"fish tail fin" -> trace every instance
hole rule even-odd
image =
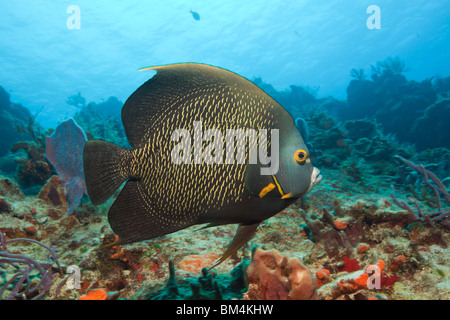
[[[83,151],[83,163],[86,186],[88,194],[93,204],[97,205],[101,204],[111,197],[116,190],[121,186],[123,182],[131,177],[130,172],[130,165],[132,157],[132,150],[123,148],[114,144],[105,141],[97,140],[90,140],[85,145]]]

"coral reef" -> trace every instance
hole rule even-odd
[[[443,98],[428,106],[421,117],[416,119],[412,125],[410,133],[415,139],[415,143],[418,149],[422,150],[430,148],[443,147],[450,148],[450,132],[448,129],[448,119],[450,119],[450,98]]]
[[[42,242],[49,247],[55,246],[58,259],[62,267],[72,265],[80,267],[80,289],[70,289],[62,277],[55,277],[52,285],[42,299],[217,299],[291,298],[297,295],[292,283],[295,270],[317,288],[316,299],[450,299],[450,289],[445,284],[450,270],[447,262],[448,250],[444,244],[450,240],[448,232],[441,223],[430,226],[407,210],[398,207],[390,198],[392,180],[374,179],[372,184],[355,186],[341,169],[321,169],[326,179],[308,196],[261,224],[250,244],[212,271],[205,271],[221,253],[219,249],[234,236],[234,226],[224,226],[199,230],[194,227],[166,236],[135,244],[111,247],[96,251],[92,250],[115,239],[106,220],[106,212],[112,200],[97,209],[85,202],[70,216],[66,215],[64,188],[58,176],[51,177],[38,196],[25,196],[17,183],[7,178],[0,179],[0,198],[4,199],[0,216],[0,229],[9,239],[26,238]],[[378,280],[367,267],[382,266]],[[47,258],[44,251],[32,257],[39,262]],[[399,199],[404,197],[405,189],[397,187],[396,194]],[[11,279],[16,273],[9,270],[0,278]],[[376,285],[379,280],[379,289],[367,286],[369,278]],[[255,245],[260,246],[252,253],[248,248]],[[423,213],[430,204],[423,202]]]
[[[52,175],[52,167],[46,160],[44,156],[44,145],[38,145],[33,142],[17,142],[11,149],[12,152],[16,152],[19,150],[24,150],[28,156],[25,158],[14,159],[18,163],[17,172],[17,176],[19,181],[26,187],[44,184],[47,179]]]
[[[109,141],[124,147],[129,147],[129,146],[120,117],[120,113],[123,103],[115,97],[111,97],[100,103],[91,102],[86,105],[85,100],[80,94],[68,98],[67,103],[76,106],[79,110],[73,117],[77,124],[83,129],[86,134],[88,139],[100,139]]]
[[[321,217],[319,218],[316,213],[312,212],[308,214],[303,210],[299,211],[306,225],[299,226],[308,234],[310,239],[316,243],[322,241],[325,251],[329,258],[337,258],[343,255],[351,255],[356,244],[365,241],[364,228],[363,230],[362,219],[350,216],[344,216],[343,211],[340,206],[338,200],[335,198],[333,203],[334,209],[330,214],[325,208]],[[340,253],[340,247],[345,249],[343,254]]]
[[[291,86],[289,90],[277,91],[271,85],[264,82],[260,78],[254,79],[255,83],[264,90],[291,113],[294,118],[312,119],[321,113],[325,113],[340,121],[363,121],[373,124],[365,127],[371,131],[362,134],[371,141],[374,123],[379,126],[378,130],[387,136],[392,133],[400,142],[414,144],[419,152],[429,148],[443,147],[450,148],[448,132],[445,127],[450,117],[449,110],[449,77],[443,78],[429,78],[419,82],[407,79],[404,74],[408,69],[399,57],[390,57],[371,66],[370,77],[367,77],[363,69],[351,69],[352,79],[347,88],[347,97],[346,101],[337,100],[331,97],[317,99],[314,91],[305,87]],[[348,132],[348,138],[354,140],[363,138],[363,136],[355,136],[353,131],[355,126],[363,125],[363,122],[357,122],[352,126],[344,125]],[[315,136],[312,132],[311,136]]]
[[[366,79],[364,73],[355,69],[351,72],[354,79],[350,83],[347,89],[347,104],[340,114],[343,120],[368,118],[374,119],[383,126],[384,133],[394,133],[399,140],[415,143],[418,150],[441,146],[450,147],[447,130],[443,129],[448,118],[449,120],[448,102],[446,98],[448,88],[444,79],[438,79],[433,82],[432,78],[426,79],[419,83],[413,80],[408,81],[403,74],[407,69],[403,61],[397,57],[384,59],[372,66],[371,80]]]
[[[262,222],[250,242],[216,268],[206,271],[221,254],[221,249],[235,235],[235,225],[225,225],[212,228],[193,227],[143,242],[96,249],[117,239],[107,221],[107,212],[118,193],[99,207],[73,196],[67,181],[82,177],[79,163],[72,163],[47,145],[47,158],[63,160],[71,168],[62,168],[53,160],[54,168],[44,156],[45,139],[52,131],[44,132],[25,108],[18,123],[7,122],[17,129],[5,128],[8,146],[17,153],[4,154],[0,162],[0,243],[0,299],[63,299],[98,300],[131,299],[309,299],[337,300],[450,299],[449,222],[450,151],[447,144],[450,140],[445,126],[449,118],[450,77],[410,82],[403,74],[407,68],[400,59],[389,59],[374,65],[370,73],[355,69],[351,73],[353,78],[348,87],[347,102],[330,97],[319,99],[310,88],[294,86],[281,93],[259,79],[256,83],[265,89],[291,113],[310,150],[312,163],[321,170],[322,182],[309,193],[275,216]],[[74,118],[90,139],[101,138],[127,147],[125,134],[119,118],[121,102],[114,98],[98,103],[87,103],[79,92],[66,100],[78,110]],[[0,122],[13,106],[6,93],[0,90]],[[68,267],[79,268],[80,288],[68,287]],[[13,157],[22,157],[16,172]],[[77,145],[65,139],[65,147]],[[83,182],[77,179],[76,185],[81,186]],[[69,155],[80,152],[72,150]]]
[[[253,82],[272,97],[279,103],[289,111],[294,110],[309,104],[314,103],[316,99],[311,89],[299,86],[291,85],[289,89],[280,92],[273,88],[273,86],[269,84],[264,82],[261,78],[254,78]]]
[[[13,180],[6,177],[0,177],[0,196],[11,201],[15,201],[20,200],[25,198],[25,196],[21,190],[19,185],[18,184],[18,183]]]
[[[8,152],[12,145],[19,141],[28,139],[27,135],[14,129],[18,125],[23,125],[27,123],[32,116],[28,109],[23,106],[19,104],[13,103],[10,101],[10,97],[3,87],[0,86],[0,135],[2,138],[0,141],[0,157],[5,155]]]
[[[405,201],[401,201],[396,198],[394,194],[394,186],[392,186],[392,195],[393,200],[400,208],[405,209],[420,220],[425,221],[428,225],[433,226],[432,222],[440,224],[447,228],[450,228],[450,207],[444,207],[443,209],[440,193],[444,196],[445,201],[450,205],[450,194],[446,189],[441,180],[438,178],[431,172],[427,170],[421,165],[419,166],[399,156],[395,156],[405,164],[423,175],[423,179],[427,187],[428,187],[433,191],[435,198],[435,203],[437,207],[437,211],[430,213],[423,213],[418,203],[417,198],[417,193],[413,192],[416,196],[413,200],[417,210],[416,214],[411,207]],[[423,188],[422,196],[426,199],[426,192]]]
[[[65,191],[64,186],[59,176],[55,175],[48,179],[45,185],[41,189],[38,195],[38,198],[55,207],[66,206],[68,201],[65,195]]]
[[[53,129],[49,129],[44,132],[41,132],[41,128],[35,121],[35,116],[29,118],[27,126],[19,124],[15,127],[17,131],[27,135],[33,139],[31,142],[27,141],[18,142],[11,147],[11,151],[15,153],[22,149],[28,157],[24,158],[15,159],[15,162],[19,164],[17,168],[17,176],[19,181],[26,187],[44,184],[47,179],[51,176],[54,169],[51,165],[45,158],[44,154],[45,146],[45,137],[53,132]]]
[[[37,241],[29,239],[13,239],[7,240],[5,233],[0,233],[0,264],[7,265],[16,272],[8,281],[5,276],[6,272],[2,270],[3,283],[0,283],[0,299],[2,299],[3,295],[7,295],[5,300],[20,299],[26,300],[30,299],[37,300],[43,297],[50,289],[53,283],[53,278],[58,275],[53,274],[52,267],[52,263],[41,263],[28,256],[18,253],[12,253],[8,250],[7,245],[18,241],[37,244],[48,251],[61,274],[63,272],[55,253],[56,247],[51,248]]]

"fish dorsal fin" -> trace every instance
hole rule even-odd
[[[240,224],[232,241],[226,250],[223,254],[208,270],[210,270],[220,264],[224,261],[231,255],[235,252],[251,239],[255,233],[258,226],[260,223],[259,221],[258,223],[245,225],[244,224]]]
[[[152,134],[157,134],[159,126],[163,125],[160,120],[163,113],[177,112],[186,107],[186,102],[193,97],[210,94],[220,95],[227,90],[243,90],[264,96],[264,98],[271,98],[250,81],[230,71],[209,65],[193,63],[183,63],[143,68],[140,70],[153,70],[158,72],[134,92],[127,100],[122,109],[122,120],[129,143],[135,148],[143,147],[149,141]]]

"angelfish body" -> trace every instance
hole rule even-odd
[[[236,236],[218,263],[224,260],[251,238],[260,222],[278,213],[312,188],[320,179],[319,172],[309,161],[308,150],[291,117],[277,102],[248,80],[230,71],[203,64],[186,63],[147,68],[156,70],[157,74],[135,91],[127,100],[122,109],[122,119],[128,140],[133,149],[125,149],[105,141],[91,140],[85,146],[83,154],[86,185],[91,201],[95,204],[102,204],[126,181],[125,185],[109,210],[108,218],[113,230],[120,238],[115,244],[125,244],[149,239],[174,232],[196,224],[208,223],[212,225],[239,224]],[[194,137],[194,121],[201,121],[203,130],[216,129],[222,132],[224,143],[227,129],[279,129],[279,145],[278,172],[273,175],[260,175],[260,169],[268,165],[243,163],[225,164],[187,163],[175,164],[172,157],[172,151],[177,142],[172,140],[172,132],[183,127]],[[246,155],[248,160],[249,145],[246,145]],[[304,155],[301,164],[296,160]],[[199,146],[192,143],[192,151]],[[202,146],[208,145],[208,141],[203,141]],[[238,151],[236,142],[234,152]],[[305,153],[300,155],[298,149]]]

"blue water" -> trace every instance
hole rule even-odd
[[[23,104],[34,113],[44,107],[37,120],[45,126],[53,125],[73,114],[77,108],[66,104],[67,97],[80,92],[89,101],[99,102],[113,95],[123,101],[141,84],[151,76],[151,72],[138,72],[141,67],[179,62],[202,62],[226,68],[251,79],[260,77],[280,91],[292,84],[307,86],[320,97],[331,95],[340,99],[346,99],[346,88],[351,78],[349,72],[353,68],[369,70],[371,65],[390,56],[399,56],[409,68],[408,79],[422,80],[439,74],[445,76],[450,75],[448,56],[450,51],[449,16],[450,0],[374,1],[354,0],[350,1],[312,0],[280,1],[199,1],[182,1],[178,0],[150,1],[73,0],[69,1],[20,0],[10,1],[3,0],[0,5],[0,83],[11,95],[12,101]],[[368,29],[366,22],[371,15],[365,11],[371,5],[377,5],[381,10],[381,29]],[[66,24],[71,15],[66,9],[72,4],[80,8],[80,29],[69,29]],[[190,9],[200,14],[200,20],[194,20]]]

